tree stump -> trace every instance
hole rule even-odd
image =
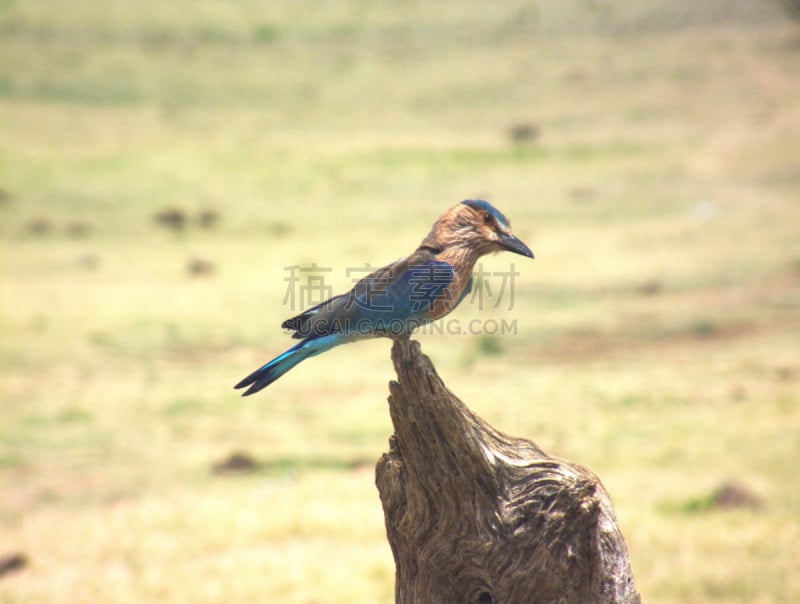
[[[533,442],[503,435],[472,412],[448,390],[416,341],[396,340],[391,353],[399,381],[390,383],[389,407],[395,431],[389,442],[390,450],[379,459],[376,469],[376,481],[384,511],[387,534],[396,564],[395,600],[397,604],[547,604],[640,603],[624,542],[609,497],[598,478],[583,467],[548,456]]]

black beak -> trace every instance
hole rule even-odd
[[[534,254],[529,247],[514,235],[502,235],[499,240],[499,244],[506,250],[531,258],[534,258]]]

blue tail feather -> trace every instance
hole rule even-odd
[[[235,385],[235,389],[249,387],[242,395],[246,396],[253,394],[261,390],[275,381],[305,359],[322,353],[344,342],[343,335],[338,333],[325,336],[305,339],[252,373]]]

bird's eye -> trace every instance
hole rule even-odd
[[[486,225],[491,224],[492,220],[492,216],[491,214],[487,212],[488,213],[484,213],[483,218]]]

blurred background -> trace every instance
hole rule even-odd
[[[393,374],[388,340],[359,343],[310,360],[255,397],[241,399],[231,385],[291,344],[279,324],[302,306],[299,287],[323,282],[332,294],[351,287],[354,269],[383,265],[413,251],[441,211],[465,198],[483,196],[507,214],[537,260],[501,255],[483,259],[487,291],[499,292],[501,274],[517,273],[503,303],[465,302],[451,318],[509,321],[508,333],[429,333],[419,338],[448,386],[493,426],[595,470],[612,494],[643,600],[652,603],[800,603],[800,13],[786,0],[470,2],[339,2],[3,0],[0,4],[0,360],[0,601],[7,603],[392,602],[394,569],[374,480],[374,466],[392,431],[385,401]],[[290,266],[308,269],[292,282]]]

